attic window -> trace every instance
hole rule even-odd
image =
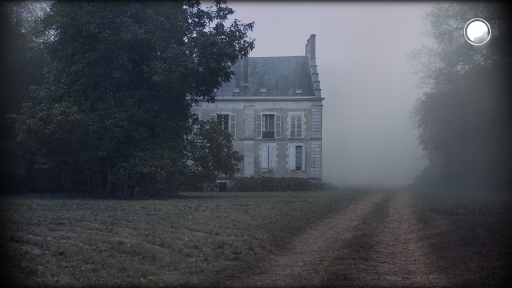
[[[302,94],[302,89],[297,89],[295,90],[296,94]]]
[[[267,93],[267,88],[262,88],[260,89],[261,93]]]
[[[234,93],[239,93],[240,92],[240,88],[235,88],[233,89]]]

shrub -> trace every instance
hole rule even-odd
[[[230,190],[243,192],[258,191],[307,191],[322,190],[326,188],[326,184],[322,183],[313,183],[310,179],[304,178],[284,177],[280,178],[266,177],[256,177],[253,176],[249,177],[237,178]]]

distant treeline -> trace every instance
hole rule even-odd
[[[453,186],[474,186],[504,188],[511,188],[512,180],[512,93],[511,84],[512,52],[511,41],[512,37],[511,16],[503,3],[489,2],[456,2],[452,3],[437,3],[427,16],[430,21],[430,32],[435,44],[411,51],[409,58],[422,76],[422,83],[428,89],[417,102],[412,113],[413,124],[420,130],[418,139],[430,163],[415,180],[415,184],[422,185]],[[472,45],[465,40],[464,33],[465,24],[474,18],[482,18],[488,22],[492,31],[490,40],[482,45]]]

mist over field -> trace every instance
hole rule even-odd
[[[0,121],[0,155],[7,160],[0,164],[0,257],[3,261],[1,279],[9,286],[212,286],[230,287],[351,286],[422,287],[440,286],[473,287],[512,287],[512,180],[512,98],[512,56],[510,19],[501,3],[467,2],[413,3],[399,2],[219,2],[191,2],[7,2],[0,9],[0,112],[7,121]],[[297,83],[313,82],[315,96],[319,96],[314,61],[316,55],[322,94],[322,182],[318,181],[320,105],[299,104],[306,112],[289,112],[287,138],[282,131],[286,107],[275,107],[257,112],[245,103],[255,98],[242,100],[243,118],[222,110],[222,102],[238,109],[220,92],[243,57],[244,88],[252,71],[265,70],[246,57],[289,56],[305,55],[309,57],[281,57],[304,60],[303,70],[274,58],[264,58],[277,68],[264,76],[302,74]],[[243,147],[251,153],[241,154],[233,148],[253,135],[237,132],[239,126],[249,127],[261,147],[259,153],[252,143]],[[463,29],[470,18],[489,19],[469,34]],[[205,100],[213,107],[200,117],[190,105]],[[243,171],[246,177],[235,177],[244,155],[252,155]],[[279,177],[279,165],[271,165],[278,154],[289,177]],[[269,138],[278,138],[288,150],[277,150]],[[317,178],[302,178],[309,168]],[[227,89],[235,96],[241,85]],[[259,171],[252,169],[259,156]],[[308,124],[312,133],[301,133]],[[316,142],[307,148],[302,141]]]
[[[236,12],[234,17],[243,21],[255,21],[255,30],[248,36],[256,39],[256,48],[251,52],[250,56],[284,56],[303,55],[305,43],[310,34],[317,34],[317,61],[323,97],[323,180],[335,184],[403,184],[411,182],[427,163],[417,139],[418,131],[413,129],[409,116],[416,99],[422,95],[423,90],[418,87],[419,75],[413,74],[413,68],[407,61],[406,55],[422,44],[431,41],[425,34],[425,25],[422,16],[432,5],[428,3],[403,3],[303,2],[235,2],[230,4]]]

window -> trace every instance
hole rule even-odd
[[[229,114],[217,114],[217,120],[219,120],[221,127],[222,125],[222,130],[227,131],[229,131]]]
[[[276,145],[275,143],[271,143],[269,144],[262,144],[260,150],[260,156],[261,170],[263,172],[271,172],[275,170],[276,166]]]
[[[281,115],[277,114],[258,114],[256,121],[256,138],[281,138]]]
[[[296,171],[305,171],[305,149],[303,144],[289,144],[288,149],[288,166],[289,170]]]
[[[293,138],[299,138],[303,137],[302,127],[303,122],[302,124],[303,119],[302,115],[291,115],[290,118],[290,137]]]
[[[263,128],[262,137],[265,138],[274,138],[275,127],[274,126],[275,122],[274,121],[275,115],[271,114],[266,114],[264,115],[263,116],[262,124]]]
[[[230,114],[226,113],[222,114],[218,113],[220,114],[212,114],[212,119],[213,119],[217,118],[221,125],[222,129],[231,133],[233,137],[236,137],[236,115],[234,114]]]

